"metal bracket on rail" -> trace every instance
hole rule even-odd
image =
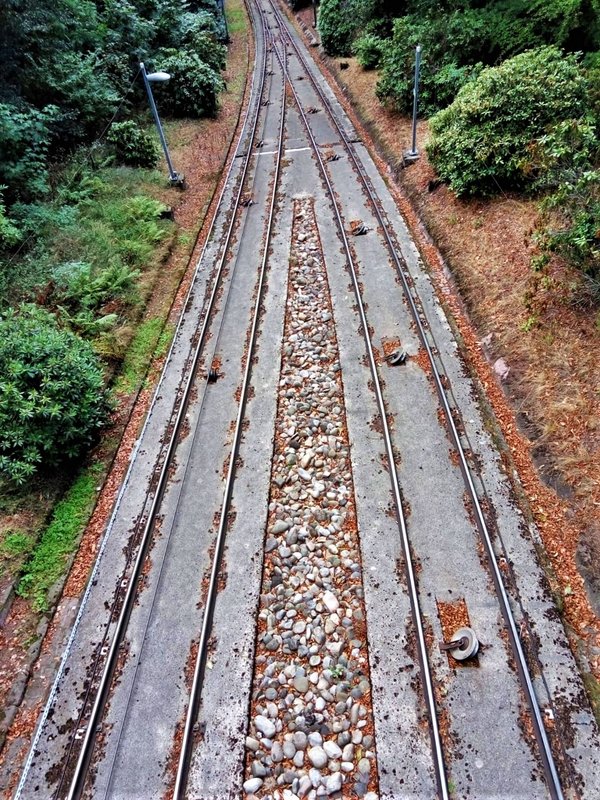
[[[359,236],[368,234],[369,229],[361,220],[350,220],[350,231],[353,236]]]
[[[479,642],[473,630],[467,627],[462,627],[454,633],[451,642],[440,642],[440,650],[447,652],[455,659],[459,661],[463,661],[473,657],[477,654],[479,647]]]
[[[386,357],[386,361],[392,366],[401,365],[405,363],[409,355],[402,349],[398,348],[391,353]]]

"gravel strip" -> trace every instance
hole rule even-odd
[[[268,523],[249,734],[246,741],[247,753],[246,796],[289,800],[320,797],[377,799],[377,778],[360,555],[338,351],[329,292],[311,199],[303,198],[295,201],[293,230]]]

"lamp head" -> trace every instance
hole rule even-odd
[[[171,76],[170,74],[162,71],[157,71],[147,75],[147,80],[151,82],[161,83],[162,82],[166,82],[170,80]]]

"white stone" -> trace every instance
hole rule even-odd
[[[335,741],[330,740],[323,743],[323,748],[327,754],[330,759],[337,759],[342,755],[342,751]]]
[[[340,790],[342,786],[342,776],[340,772],[338,772],[328,776],[326,782],[326,786],[327,794],[332,794]]]
[[[322,777],[321,779],[321,774],[318,769],[312,768],[309,771],[308,775],[311,781],[313,788],[317,788],[321,783]]]
[[[263,784],[263,779],[256,777],[248,780],[244,782],[243,787],[244,791],[247,795],[252,794],[258,790]]]
[[[319,769],[324,767],[327,765],[328,759],[327,755],[324,749],[320,746],[316,746],[308,749],[307,754],[309,759],[313,766]]]
[[[262,715],[258,715],[255,719],[255,725],[258,731],[268,738],[272,738],[275,734],[276,730],[276,727],[274,723],[266,717]]]
[[[339,607],[339,602],[335,595],[331,591],[326,591],[323,596],[322,600],[326,607],[332,613],[336,611]]]

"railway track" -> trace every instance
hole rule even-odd
[[[136,516],[121,553],[106,537],[15,797],[84,797],[197,797],[227,800],[256,792],[263,798],[349,796],[351,773],[356,796],[411,797],[594,798],[597,732],[587,709],[575,703],[578,686],[572,667],[547,662],[527,643],[540,638],[549,606],[539,595],[522,597],[510,564],[521,545],[499,500],[496,523],[486,487],[495,467],[481,463],[485,446],[470,416],[479,413],[459,385],[463,379],[444,320],[407,240],[393,202],[355,132],[274,0],[247,0],[258,50],[249,110],[201,264],[212,264],[192,290],[154,402],[159,405],[176,385],[157,453],[145,455],[144,443],[153,436],[147,421],[132,471],[145,458],[150,467],[143,492],[134,493],[135,473],[125,482]],[[258,655],[255,615],[269,588],[260,589],[267,507],[274,496],[270,460],[282,348],[287,274],[297,205],[314,197],[321,260],[326,266],[344,383],[356,510],[359,524],[371,678],[361,680],[360,693],[372,697],[379,779],[341,761],[343,744],[368,720],[350,722],[343,742],[327,720],[308,703],[313,752],[328,744],[329,761],[322,776],[305,747],[287,749],[288,770],[275,755],[281,735],[290,744],[274,703],[264,703],[257,663],[282,669],[286,650]],[[481,640],[482,655],[472,668],[449,660],[439,643],[453,634],[442,611],[457,596]],[[312,691],[302,669],[284,690],[285,703],[302,708]],[[341,645],[325,674],[341,675],[350,668]],[[547,627],[562,662],[568,649],[552,619]],[[108,528],[128,528],[119,503]],[[496,743],[489,735],[489,716],[496,715],[500,732]],[[367,660],[367,644],[354,636],[353,652]],[[347,767],[348,784],[334,776]],[[244,753],[245,732],[255,748]],[[257,734],[255,718],[267,721]],[[332,609],[339,601],[328,591]]]
[[[128,548],[128,557],[118,583],[101,640],[96,645],[76,723],[70,736],[53,797],[77,798],[83,795],[103,714],[122,656],[123,643],[132,611],[138,601],[144,569],[161,512],[161,505],[185,425],[189,424],[188,411],[192,394],[197,392],[199,381],[204,394],[210,381],[218,379],[218,368],[213,368],[215,352],[220,343],[224,315],[228,309],[231,289],[239,259],[233,254],[236,231],[244,209],[254,204],[250,171],[255,147],[264,141],[265,135],[258,132],[261,117],[266,115],[268,103],[263,100],[270,94],[266,86],[271,79],[267,46],[259,47],[263,56],[254,76],[249,109],[238,143],[238,152],[243,162],[233,194],[233,202],[224,233],[218,238],[220,251],[200,317],[190,339],[192,347],[186,360],[165,437]],[[253,312],[235,434],[230,456],[219,529],[216,539],[213,573],[217,574],[225,532],[245,404],[248,392],[253,349],[264,280],[266,254],[258,277],[257,297]],[[216,579],[211,578],[204,617],[203,642],[199,652],[205,656],[211,609],[216,589]],[[25,782],[37,743],[35,741],[15,796],[24,797]],[[231,181],[233,162],[219,200],[217,214],[227,201],[225,195]],[[271,226],[276,182],[280,158],[279,153],[275,166],[275,180],[269,208],[270,217],[267,228]],[[213,229],[199,258],[199,265],[203,263],[211,236],[217,238]],[[169,362],[182,326],[181,321],[168,357]],[[52,716],[52,696],[46,708],[45,717]],[[255,31],[256,35],[268,37],[264,28]],[[198,420],[192,438],[197,436],[201,424]],[[64,657],[68,657],[73,638],[73,633]],[[284,115],[280,113],[279,131],[283,127]],[[162,379],[155,394],[159,398],[162,388]],[[155,606],[157,592],[155,587],[152,610]],[[43,718],[37,734],[43,730]],[[204,405],[200,400],[200,415]],[[94,574],[89,585],[94,586]]]
[[[550,795],[553,799],[562,800],[564,795],[530,671],[506,589],[468,457],[455,418],[458,411],[438,349],[414,287],[379,200],[345,130],[339,122],[330,102],[309,68],[308,64],[287,28],[280,9],[270,0],[270,4],[278,19],[285,43],[291,47],[304,73],[308,77],[360,179],[364,191],[372,207],[391,258],[399,275],[419,339],[427,355],[436,389],[455,448],[460,460],[460,467],[474,512],[478,529],[485,547],[488,563],[509,637],[522,688],[526,697]],[[347,232],[348,224],[345,220],[326,166],[298,92],[290,80],[289,86],[301,115],[332,204],[339,233],[349,266],[381,419],[392,488],[404,553],[408,584],[422,670],[438,790],[441,798],[447,800],[450,796],[429,656],[422,616],[415,566],[412,561],[411,548],[398,474],[395,467],[395,455],[385,402],[372,342],[369,333],[369,326],[354,256]],[[287,57],[286,53],[279,53],[280,62]]]

